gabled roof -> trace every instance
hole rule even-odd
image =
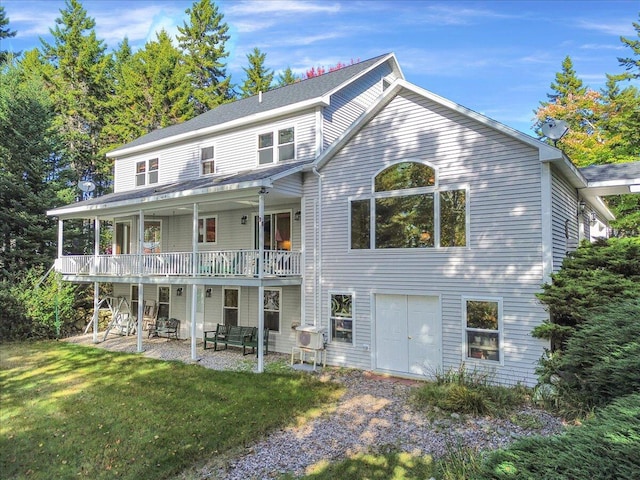
[[[396,68],[401,75],[400,68],[393,54],[387,54],[344,67],[328,73],[265,92],[261,94],[224,104],[183,123],[155,130],[124,145],[108,153],[107,157],[116,157],[136,152],[146,147],[157,146],[183,139],[197,137],[217,128],[225,128],[248,123],[252,120],[257,121],[294,110],[308,108],[318,104],[328,104],[328,96],[342,88],[370,70],[390,59],[394,62]]]
[[[137,205],[147,204],[151,202],[178,199],[184,197],[251,188],[268,187],[275,181],[301,171],[304,167],[312,162],[310,159],[306,161],[281,163],[267,168],[254,169],[228,174],[205,177],[142,188],[113,193],[60,207],[47,211],[47,215],[63,217],[84,212],[93,212],[97,214],[108,209],[124,207],[133,208]]]
[[[588,182],[588,188],[593,191],[597,195],[612,195],[630,193],[631,188],[640,189],[640,162],[632,162],[627,163],[600,165],[593,165],[579,169]]]

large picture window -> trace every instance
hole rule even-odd
[[[330,318],[331,332],[331,337],[332,341],[351,343],[353,342],[353,322],[354,318],[353,311],[353,294],[330,294],[330,303],[331,314]]]
[[[461,247],[467,245],[467,193],[465,189],[440,189],[435,169],[423,163],[415,162],[401,162],[390,166],[378,173],[373,180],[372,193],[369,198],[361,198],[350,200],[350,248],[355,249],[423,248],[434,247]]]
[[[276,132],[269,132],[258,135],[258,165],[273,164],[276,160],[279,162],[295,159],[295,140],[294,127],[281,129]],[[276,142],[273,141],[275,137]]]
[[[501,345],[500,334],[502,322],[502,304],[501,300],[478,299],[464,299],[464,314],[466,345],[466,358],[471,359],[501,362]]]

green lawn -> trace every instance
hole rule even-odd
[[[149,359],[139,355],[120,353],[62,342],[0,344],[0,471],[3,479],[66,479],[70,478],[123,479],[169,478],[193,466],[236,451],[265,433],[291,421],[293,417],[310,413],[323,403],[336,398],[339,389],[334,385],[319,382],[309,375],[212,371],[201,366]]]

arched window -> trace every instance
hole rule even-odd
[[[382,170],[373,178],[372,191],[370,196],[351,199],[350,212],[351,237],[350,244],[351,249],[366,249],[452,247],[466,246],[467,229],[466,224],[467,193],[465,189],[439,188],[436,169],[423,162],[403,161],[394,164]]]
[[[422,163],[412,162],[401,162],[390,166],[376,175],[374,183],[374,192],[380,192],[409,189],[435,186],[436,174],[435,170],[429,166]]]

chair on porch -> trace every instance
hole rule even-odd
[[[158,310],[156,302],[152,300],[146,300],[144,305],[143,314],[143,330],[147,331],[154,327],[156,323],[157,319]]]

